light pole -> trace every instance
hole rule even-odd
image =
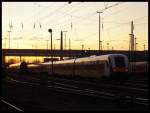
[[[53,54],[52,49],[53,51],[52,44],[52,29],[48,29],[49,34],[50,32],[51,38],[50,36],[51,40],[51,74],[53,74]]]
[[[48,41],[50,40],[46,40],[47,45],[46,48],[48,51]]]
[[[46,45],[47,55],[46,53],[47,56],[45,57],[48,57],[48,41],[50,40],[46,40],[47,47]]]

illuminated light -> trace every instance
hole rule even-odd
[[[128,70],[128,69],[123,67],[121,68],[117,67],[112,69],[114,70],[112,71],[117,72],[127,72]]]

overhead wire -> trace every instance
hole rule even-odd
[[[34,15],[34,29],[35,27],[35,16],[37,16],[39,13],[40,12],[42,11],[39,11],[35,14]],[[57,10],[58,10],[64,7],[66,4],[63,4],[62,6],[54,10],[53,13]],[[31,22],[29,21],[33,19],[31,19],[28,20],[29,23],[28,24]],[[48,6],[45,8],[44,9],[48,8]],[[30,16],[30,18],[31,18],[31,17]],[[40,20],[40,19],[39,18],[39,20]]]
[[[61,7],[56,10],[63,8]],[[38,11],[37,15],[39,13]]]
[[[60,7],[54,10],[52,14],[51,15],[55,13],[55,11],[59,10],[63,8],[65,8],[63,7],[67,4],[65,4]],[[39,13],[38,11],[37,15]],[[48,16],[48,15],[47,14],[47,16]],[[43,18],[44,18],[44,17],[43,16]],[[39,20],[40,20],[40,19],[39,18]],[[43,20],[42,19],[42,21],[43,21]]]

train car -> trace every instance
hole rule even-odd
[[[94,78],[111,77],[122,77],[127,75],[128,73],[128,57],[122,54],[107,54],[109,55],[93,56],[81,58],[71,59],[67,60],[55,61],[53,63],[53,69],[52,67],[52,63],[50,62],[41,63],[37,64],[31,64],[27,66],[29,72],[44,73],[53,74],[53,75],[57,74],[60,75],[73,76],[90,77]]]
[[[21,63],[18,63],[9,65],[8,64],[7,71],[12,72],[19,72],[20,71],[20,67]]]
[[[26,67],[30,64],[27,64],[27,63],[23,61],[23,62],[9,65],[7,68],[7,71],[10,72],[27,72],[28,71],[28,67]]]
[[[131,73],[148,73],[148,62],[144,61],[146,62],[133,62],[129,63],[129,68],[130,66],[129,71]]]

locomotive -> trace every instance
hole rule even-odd
[[[31,73],[46,73],[50,75],[59,75],[72,76],[76,76],[92,78],[101,78],[105,77],[109,78],[114,77],[126,77],[128,74],[128,66],[129,64],[127,56],[126,56],[122,54],[106,54],[108,55],[104,55],[96,56],[96,55],[88,57],[79,58],[64,60],[59,61],[47,62],[35,64],[28,64],[24,69],[20,66],[22,68],[18,68],[20,64],[9,65],[11,66],[7,69],[11,71],[16,71],[25,70]]]

